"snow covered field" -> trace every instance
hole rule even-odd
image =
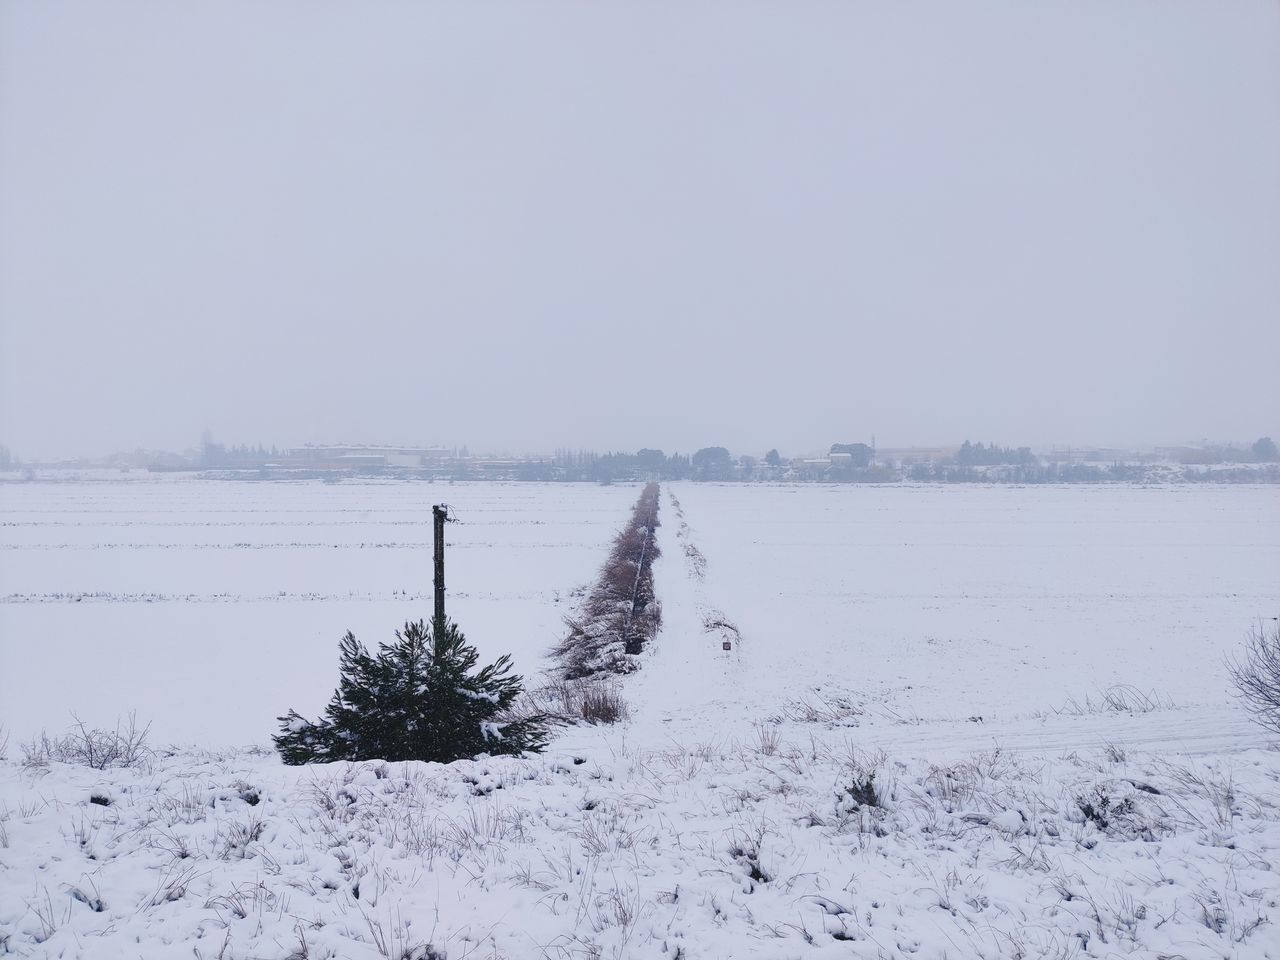
[[[143,479],[117,482],[9,485],[0,489],[0,629],[7,668],[0,677],[0,715],[16,737],[68,723],[70,710],[101,724],[135,708],[163,740],[222,745],[265,741],[288,706],[314,713],[326,702],[336,680],[338,641],[348,628],[370,645],[387,638],[408,619],[430,618],[432,606],[431,504],[448,501],[461,522],[448,526],[447,582],[450,612],[485,656],[514,652],[519,669],[532,670],[559,634],[569,591],[589,580],[636,493],[625,487],[392,483],[252,483]]]
[[[998,736],[1045,749],[1097,744],[1103,735],[1210,751],[1262,742],[1232,704],[1223,660],[1259,617],[1280,615],[1280,500],[1270,488],[1033,487],[719,487],[690,484],[671,488],[685,511],[689,540],[707,559],[705,578],[675,576],[671,550],[657,579],[668,605],[667,636],[692,629],[670,621],[682,609],[718,609],[742,631],[739,653],[716,672],[698,658],[716,646],[664,642],[655,657],[688,657],[689,668],[665,673],[690,687],[675,705],[705,701],[711,687],[723,693],[719,707],[747,721],[785,697],[817,697],[816,688],[854,701],[880,736],[933,749],[988,744]],[[1113,715],[1091,741],[1078,717],[1057,716],[1119,684],[1172,707],[1151,720]],[[670,513],[664,519],[668,539],[678,524]]]
[[[446,499],[464,522],[449,528],[450,610],[485,656],[511,651],[521,672],[536,676],[578,589],[589,580],[639,491],[637,487],[382,483],[264,484],[152,480],[5,486],[0,495],[0,722],[11,732],[7,763],[0,763],[0,953],[77,957],[1004,957],[1280,957],[1280,753],[1232,702],[1222,661],[1258,617],[1280,613],[1280,507],[1273,489],[1245,487],[776,487],[675,484],[663,489],[657,582],[665,623],[641,670],[623,682],[632,718],[616,728],[573,728],[532,759],[287,769],[261,749],[285,707],[317,712],[336,681],[336,641],[348,627],[370,643],[430,609],[430,504]],[[131,709],[153,724],[152,744],[189,743],[130,770],[23,769],[17,744],[40,728],[62,729],[71,710],[100,725]]]

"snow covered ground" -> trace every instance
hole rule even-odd
[[[979,747],[1016,738],[1022,746],[1052,750],[1098,744],[1107,736],[1196,752],[1260,745],[1265,741],[1232,703],[1224,660],[1259,617],[1280,615],[1280,500],[1270,488],[1022,487],[752,487],[686,484],[670,486],[685,515],[685,531],[669,505],[663,534],[680,542],[656,576],[667,609],[666,641],[653,656],[671,669],[647,672],[643,682],[684,684],[683,692],[667,697],[639,695],[641,703],[660,704],[668,723],[714,699],[721,717],[735,716],[739,727],[786,699],[842,698],[857,708],[870,745],[884,743],[914,750]],[[709,610],[728,618],[743,635],[729,658],[721,655],[718,642],[670,642],[693,632]],[[1133,687],[1118,693],[1169,707],[1146,719],[1121,711],[1100,720],[1091,708],[1113,687]],[[686,542],[706,558],[704,576],[675,574]],[[671,622],[691,610],[690,623]]]
[[[638,487],[375,483],[265,484],[171,481],[6,486],[0,508],[0,720],[10,731],[8,760],[0,763],[0,953],[68,957],[478,957],[1280,957],[1280,751],[1232,702],[1222,661],[1257,617],[1280,613],[1280,504],[1266,487],[664,487],[656,581],[665,612],[662,632],[624,688],[632,716],[619,727],[569,729],[540,757],[436,765],[375,763],[287,769],[261,747],[285,706],[316,712],[336,681],[336,640],[347,627],[371,642],[430,609],[430,503],[448,500],[465,523],[450,528],[450,609],[485,656],[511,650],[522,673],[536,675],[578,588],[589,580]],[[71,710],[101,724],[132,708],[153,725],[152,742],[198,745],[158,751],[133,770],[21,766],[18,743],[40,728],[61,729]]]

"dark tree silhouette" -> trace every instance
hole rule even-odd
[[[340,642],[340,681],[321,721],[309,721],[292,710],[280,718],[281,732],[273,741],[287,764],[375,759],[447,762],[481,754],[514,754],[540,751],[547,741],[547,719],[540,715],[513,717],[509,711],[522,690],[522,677],[512,674],[509,655],[476,671],[478,655],[455,624],[447,620],[434,622],[429,630],[422,621],[407,623],[394,640],[372,655],[349,631]]]

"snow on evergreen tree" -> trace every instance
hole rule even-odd
[[[481,754],[514,754],[540,751],[549,739],[547,718],[540,715],[513,717],[509,711],[522,689],[522,677],[512,674],[509,654],[476,671],[478,655],[455,624],[447,620],[433,622],[429,630],[423,621],[407,623],[392,643],[382,645],[373,655],[349,631],[340,642],[340,681],[322,719],[313,723],[292,710],[280,718],[281,733],[272,739],[286,764],[376,759],[448,762]]]

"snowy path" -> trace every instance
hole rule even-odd
[[[723,651],[724,630],[706,627],[708,619],[725,615],[709,601],[705,587],[685,549],[691,542],[681,534],[681,520],[670,494],[664,492],[658,540],[662,555],[655,567],[656,590],[662,605],[663,624],[658,638],[639,673],[628,682],[628,695],[634,705],[636,724],[654,729],[652,724],[687,719],[702,727],[708,717],[724,716],[742,707],[742,644],[736,636],[730,639],[732,650]]]

